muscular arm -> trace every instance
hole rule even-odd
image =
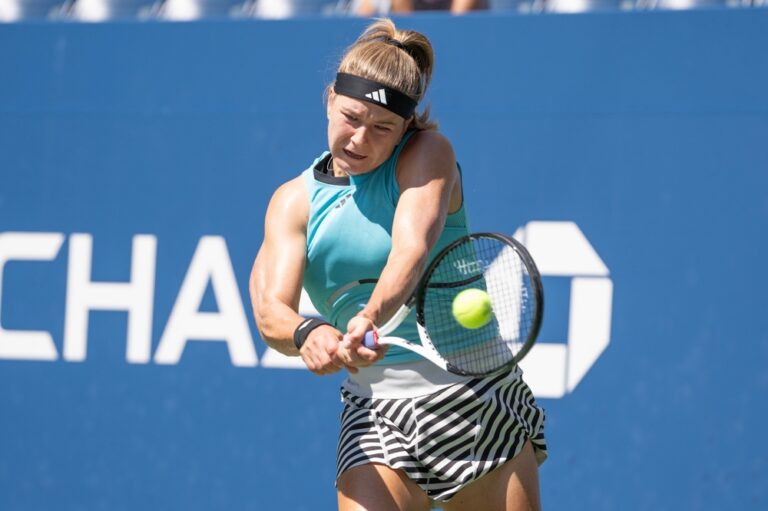
[[[255,320],[262,337],[269,346],[286,355],[299,355],[292,341],[293,331],[304,319],[297,313],[300,296],[305,261],[306,229],[308,214],[308,203],[306,193],[300,177],[281,186],[272,197],[266,213],[264,240],[254,263],[250,278],[250,293]]]
[[[296,349],[293,340],[293,332],[304,319],[297,312],[301,293],[306,253],[306,230],[309,206],[304,183],[300,177],[285,184],[276,191],[268,207],[266,216],[264,241],[253,265],[250,281],[250,290],[254,315],[261,336],[270,347],[288,356],[300,356],[309,369],[316,374],[332,374],[343,368],[356,373],[356,366],[370,364],[382,357],[384,353],[372,354],[354,360],[347,356],[342,360],[338,354],[342,333],[330,325],[323,325],[311,330],[300,351]]]
[[[452,147],[445,137],[436,132],[427,131],[416,134],[403,151],[398,162],[398,177],[401,193],[394,219],[391,253],[371,298],[361,314],[379,326],[390,317],[408,297],[414,289],[424,270],[431,249],[441,234],[458,180],[458,172]]]

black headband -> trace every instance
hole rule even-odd
[[[417,105],[417,101],[398,91],[380,83],[345,73],[337,73],[334,89],[336,93],[351,97],[378,105],[396,114],[405,119],[409,119],[413,114]]]

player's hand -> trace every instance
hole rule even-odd
[[[343,336],[340,331],[329,325],[321,325],[310,332],[300,351],[300,355],[307,368],[312,372],[319,375],[326,375],[335,373],[344,368],[350,369],[353,373],[357,371],[355,367],[347,367],[343,361],[336,355]]]
[[[339,361],[348,367],[366,367],[382,359],[386,353],[387,347],[385,346],[380,349],[373,350],[368,348],[363,345],[363,340],[366,333],[374,329],[373,323],[369,318],[362,316],[355,316],[348,323],[347,327],[348,331],[343,337],[338,349],[337,354]]]

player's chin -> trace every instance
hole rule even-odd
[[[350,175],[359,175],[367,173],[378,167],[382,162],[375,157],[369,155],[353,157],[343,152],[340,157],[335,157],[340,164],[342,170]]]
[[[369,172],[374,169],[368,165],[365,165],[360,162],[353,162],[350,164],[348,163],[341,168],[346,174],[351,175],[361,175]]]

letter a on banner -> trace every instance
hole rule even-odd
[[[177,364],[188,340],[223,341],[227,344],[232,362],[236,366],[250,367],[257,365],[257,358],[238,287],[225,241],[221,236],[205,236],[200,239],[155,355],[155,362],[161,364]],[[201,312],[200,310],[209,279],[219,308],[219,312]]]

